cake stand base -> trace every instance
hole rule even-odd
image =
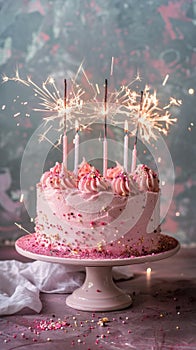
[[[124,309],[132,304],[132,300],[130,296],[126,294],[120,289],[117,287],[113,281],[112,274],[112,266],[97,266],[95,267],[86,267],[86,278],[84,283],[81,288],[79,288],[72,293],[66,300],[67,305],[71,307],[79,310],[88,311],[108,311]]]
[[[16,241],[15,246],[18,253],[29,258],[42,261],[64,264],[83,266],[86,268],[86,278],[84,284],[67,297],[66,301],[67,305],[77,310],[90,311],[109,311],[120,310],[129,307],[132,303],[131,297],[115,285],[112,276],[112,266],[121,266],[130,265],[152,261],[155,261],[167,258],[175,254],[180,249],[180,245],[174,238],[174,248],[161,253],[143,256],[120,259],[92,259],[88,258],[84,259],[76,258],[69,258],[60,256],[56,252],[56,255],[53,251],[51,256],[51,252],[48,248],[38,250],[38,246],[35,245],[35,240],[34,233],[30,235],[27,235],[20,238]]]

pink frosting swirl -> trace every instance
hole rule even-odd
[[[111,168],[107,169],[107,178],[112,180],[113,179],[118,175],[124,171],[123,165],[122,167],[118,162],[116,162],[116,166]]]
[[[98,174],[100,172],[92,166],[87,162],[86,161],[84,158],[83,160],[79,167],[78,174],[78,178],[81,179],[84,175],[88,174],[93,171],[94,171],[94,168]]]
[[[147,166],[143,164],[139,164],[133,174],[133,179],[136,183],[140,191],[144,191],[159,192],[159,180],[157,174],[151,169]]]
[[[131,192],[131,184],[129,176],[126,172],[122,172],[116,176],[112,181],[112,188],[113,192],[121,196],[128,196]]]
[[[43,189],[47,188],[60,189],[64,189],[62,190],[77,188],[77,179],[73,173],[62,167],[64,165],[57,162],[54,167],[50,169],[50,171],[45,172],[42,176],[40,182]]]
[[[99,172],[94,168],[91,172],[83,176],[79,181],[78,185],[78,189],[83,192],[89,193],[96,192],[104,191],[109,189],[109,183],[105,180],[103,176],[101,176]]]

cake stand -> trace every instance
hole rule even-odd
[[[123,266],[155,261],[167,258],[175,254],[179,250],[180,246],[179,242],[174,239],[176,243],[174,248],[161,253],[137,257],[118,259],[95,259],[85,258],[87,259],[61,257],[57,255],[51,255],[50,251],[38,252],[38,249],[33,249],[34,235],[32,234],[21,237],[15,242],[15,247],[18,253],[26,257],[36,260],[48,262],[73,265],[84,266],[86,269],[86,278],[82,286],[74,291],[72,294],[67,297],[66,304],[74,309],[86,311],[105,311],[120,310],[129,307],[132,303],[131,296],[126,294],[126,293],[115,285],[112,276],[112,266]]]

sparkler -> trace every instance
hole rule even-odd
[[[106,179],[107,173],[107,140],[107,92],[108,88],[107,79],[105,79],[105,88],[104,105],[104,132],[103,149],[103,175]]]
[[[179,106],[182,102],[171,97],[169,103],[161,109],[156,94],[156,90],[151,94],[149,88],[146,84],[143,95],[143,103],[142,110],[138,119],[138,111],[140,107],[138,100],[140,95],[129,87],[134,83],[141,80],[139,74],[127,85],[121,86],[119,90],[107,93],[107,83],[105,83],[105,102],[103,110],[103,104],[97,101],[97,96],[100,92],[98,84],[94,85],[90,82],[86,73],[81,64],[75,78],[71,80],[71,87],[69,90],[69,96],[67,96],[67,82],[65,81],[64,97],[61,96],[52,77],[48,77],[45,82],[43,82],[41,86],[37,85],[28,75],[26,80],[21,78],[17,69],[14,77],[3,76],[3,82],[14,81],[32,88],[35,94],[40,101],[40,108],[33,108],[34,111],[43,112],[43,120],[46,122],[52,122],[56,119],[59,120],[59,129],[63,130],[64,134],[68,127],[74,127],[76,117],[80,121],[80,125],[85,127],[81,121],[81,112],[87,116],[87,124],[89,125],[95,122],[103,115],[105,123],[104,132],[107,136],[106,123],[106,104],[107,106],[107,115],[113,125],[121,124],[125,119],[129,121],[130,126],[130,130],[133,134],[140,135],[141,139],[148,142],[152,139],[157,140],[159,131],[165,135],[167,134],[170,126],[176,122],[177,118],[172,118],[169,112],[169,108],[174,105]],[[90,87],[90,89],[93,93],[93,99],[84,104],[83,97],[85,92],[76,82],[76,78],[79,74],[81,71]],[[163,85],[165,85],[169,76],[167,75],[164,80]],[[112,60],[111,70],[113,71],[113,66],[114,60]],[[65,145],[63,154],[66,155],[66,147]],[[63,161],[66,166],[66,160],[64,156]],[[20,115],[16,112],[15,116]],[[68,97],[69,103],[66,102]]]
[[[107,138],[107,96],[108,86],[107,79],[105,79],[105,89],[104,104],[104,114],[105,112],[104,121],[104,138]]]
[[[132,132],[137,135],[140,134],[140,138],[148,142],[152,139],[157,140],[159,132],[165,135],[167,135],[170,126],[174,124],[178,120],[172,117],[168,109],[173,105],[178,106],[182,105],[182,100],[177,100],[171,96],[169,102],[166,106],[161,108],[159,105],[159,101],[157,98],[156,91],[150,93],[149,86],[146,85],[143,93],[142,102],[142,111],[141,109],[139,119],[138,117],[138,109],[140,108],[141,102],[138,105],[137,99],[131,98],[131,102],[126,103],[124,107],[125,107],[125,116],[131,118],[131,122],[133,126]]]
[[[67,168],[67,156],[68,152],[67,148],[68,144],[67,137],[66,124],[67,114],[66,116],[67,100],[67,82],[65,78],[64,80],[64,116],[63,121],[64,123],[63,128],[64,126],[63,143],[63,168]]]
[[[107,115],[113,125],[117,125],[122,124],[125,113],[128,108],[130,112],[131,109],[135,110],[135,106],[137,97],[138,97],[138,93],[130,89],[130,86],[134,84],[136,81],[140,81],[140,77],[138,73],[137,76],[126,86],[122,85],[119,90],[111,91],[107,91]],[[94,94],[91,104],[91,109],[89,113],[89,118],[92,122],[96,122],[99,117],[105,118],[105,110],[102,103],[97,100],[97,96],[101,93],[98,84],[94,85],[97,87],[93,90],[92,85],[88,80],[89,86],[92,90]]]
[[[55,119],[59,119],[59,126],[60,130],[64,130],[65,124],[65,120],[71,126],[73,126],[75,122],[75,115],[80,113],[83,104],[83,100],[81,99],[85,92],[73,79],[72,84],[69,95],[69,105],[66,104],[66,99],[65,95],[67,95],[66,86],[66,81],[65,84],[64,97],[62,97],[54,81],[53,77],[49,77],[43,82],[41,86],[37,85],[28,75],[26,80],[21,78],[17,69],[14,77],[9,77],[4,75],[2,79],[4,83],[5,82],[12,81],[20,83],[30,88],[32,88],[35,94],[41,102],[39,104],[41,108],[33,108],[34,111],[44,113],[43,119],[46,123],[50,121],[54,121]]]

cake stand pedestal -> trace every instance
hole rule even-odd
[[[50,255],[50,252],[46,250],[44,253],[38,253],[36,248],[35,251],[32,246],[33,234],[31,235],[23,236],[16,241],[15,246],[18,253],[31,259],[55,263],[83,266],[86,268],[86,278],[82,286],[74,291],[72,294],[67,297],[66,304],[74,309],[86,311],[105,311],[120,310],[129,307],[132,303],[131,296],[126,294],[124,291],[117,287],[113,280],[112,273],[112,266],[122,266],[155,261],[167,258],[175,254],[180,249],[180,244],[176,241],[176,247],[162,253],[137,257],[121,259],[93,259],[67,258],[56,255]]]

